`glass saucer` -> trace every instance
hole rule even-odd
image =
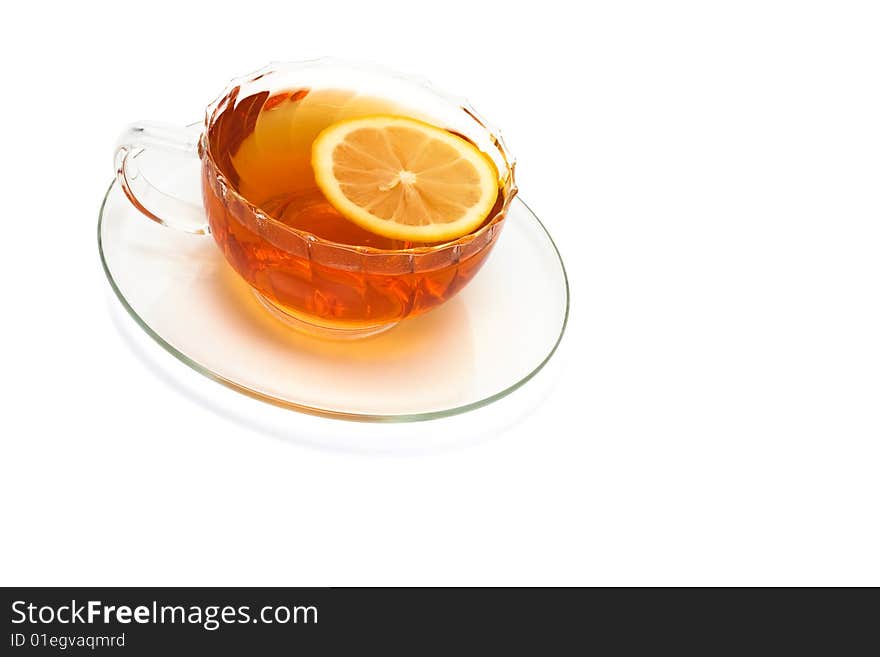
[[[119,301],[142,329],[171,354],[200,373],[242,393],[276,405],[308,413],[344,419],[371,421],[416,421],[448,416],[479,408],[508,395],[528,381],[549,361],[562,337],[568,317],[569,291],[564,266],[554,243],[540,221],[520,199],[514,200],[497,246],[476,278],[453,299],[427,314],[402,322],[387,332],[355,341],[336,341],[299,333],[268,312],[251,289],[226,263],[210,236],[193,235],[169,229],[149,220],[133,207],[115,181],[109,188],[101,208],[98,227],[99,250],[105,273]],[[169,176],[194,199],[198,198],[198,177],[174,171]]]

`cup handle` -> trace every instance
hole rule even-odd
[[[185,127],[145,121],[129,125],[118,139],[115,157],[116,177],[123,191],[132,204],[149,218],[163,225],[194,234],[210,234],[210,229],[204,208],[162,190],[150,182],[140,166],[141,153],[152,150],[197,158],[201,124]]]

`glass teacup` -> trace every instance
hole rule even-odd
[[[130,126],[120,140],[116,157],[117,177],[127,197],[140,211],[157,222],[189,232],[212,235],[229,264],[251,286],[265,306],[285,322],[312,333],[336,337],[359,337],[372,334],[441,305],[462,289],[476,274],[499,237],[510,202],[516,193],[513,160],[499,136],[467,102],[440,92],[426,82],[373,67],[327,59],[275,64],[233,81],[208,109],[200,131],[144,122]],[[486,220],[467,235],[440,243],[414,243],[373,234],[349,222],[327,202],[316,185],[307,153],[313,140],[324,128],[341,120],[389,114],[411,117],[444,129],[471,142],[491,160],[498,173],[498,194]],[[139,156],[151,149],[189,153],[201,159],[202,207],[189,203],[151,184],[139,169]]]

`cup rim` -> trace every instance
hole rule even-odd
[[[299,237],[311,243],[364,255],[433,255],[439,252],[469,244],[505,221],[510,204],[518,192],[514,176],[516,162],[506,145],[499,130],[489,124],[466,98],[452,95],[439,89],[426,78],[402,73],[378,64],[326,56],[306,60],[274,61],[248,74],[233,78],[218,96],[206,108],[202,133],[199,140],[199,155],[210,160],[212,171],[210,175],[217,179],[225,195],[231,195],[261,222],[269,223],[275,228]],[[376,74],[389,75],[423,87],[447,102],[455,104],[486,132],[497,149],[506,167],[506,173],[499,181],[500,193],[507,193],[503,204],[493,217],[478,230],[450,241],[428,246],[411,247],[404,249],[383,249],[375,247],[346,244],[320,237],[310,232],[295,228],[274,218],[237,191],[220,168],[210,149],[207,137],[214,116],[225,100],[241,85],[253,82],[282,68],[304,68],[317,65],[335,65]]]

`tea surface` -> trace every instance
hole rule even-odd
[[[338,121],[380,114],[411,116],[416,114],[390,101],[343,90],[325,89],[308,90],[300,89],[271,95],[261,94],[242,100],[220,120],[226,125],[239,125],[238,131],[223,130],[220,121],[211,136],[211,151],[226,176],[239,193],[279,221],[327,240],[357,246],[366,246],[383,249],[398,249],[426,245],[419,242],[406,242],[380,236],[363,229],[341,215],[324,197],[316,183],[311,163],[312,143],[321,131]],[[500,207],[495,207],[489,216],[493,216]],[[500,193],[495,206],[500,206]]]

